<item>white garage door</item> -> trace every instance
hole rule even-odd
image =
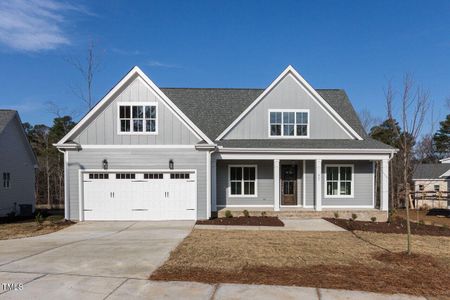
[[[149,172],[91,172],[83,174],[84,202],[84,220],[196,220],[196,175],[194,171],[185,171],[179,172],[175,171],[167,172],[147,171]]]

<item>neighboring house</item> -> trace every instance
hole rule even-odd
[[[415,193],[414,193],[417,206],[421,207],[425,205],[429,207],[443,208],[450,207],[449,195],[450,187],[450,165],[447,158],[440,161],[444,163],[438,164],[419,164],[416,168],[413,175],[414,189]]]
[[[214,212],[225,209],[312,212],[326,210],[357,210],[387,215],[388,205],[388,162],[396,150],[367,136],[345,92],[337,89],[315,90],[290,66],[266,89],[192,88],[159,88],[136,66],[55,146],[65,151],[66,217],[75,220],[138,220],[207,219]],[[374,164],[380,161],[381,173],[380,203],[376,202]]]
[[[31,214],[34,209],[35,203],[35,171],[37,167],[37,161],[30,144],[27,138],[17,111],[0,109],[0,206],[0,216],[4,216],[10,213],[26,215]]]

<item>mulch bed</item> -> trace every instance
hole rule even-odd
[[[450,291],[448,287],[450,283],[450,273],[445,265],[439,263],[431,257],[424,255],[416,255],[408,256],[403,253],[391,253],[384,252],[373,254],[374,258],[386,263],[386,267],[373,267],[356,262],[351,265],[315,265],[299,268],[249,267],[244,266],[241,270],[231,271],[210,270],[199,268],[193,268],[159,269],[149,277],[153,280],[176,281],[193,281],[209,283],[233,283],[278,285],[357,290],[386,293],[401,293],[417,295],[444,297],[450,297]]]
[[[253,226],[272,226],[283,227],[284,223],[277,217],[261,216],[251,216],[247,217],[241,217],[221,218],[217,218],[209,220],[200,220],[196,222],[196,224],[203,225],[230,225]]]
[[[399,217],[395,217],[391,222],[380,222],[360,221],[356,221],[344,219],[324,218],[326,220],[349,231],[368,231],[382,233],[390,233],[405,234],[407,233],[406,224],[406,220]],[[450,236],[450,229],[445,227],[429,225],[427,225],[411,222],[411,233],[417,235],[442,236]]]

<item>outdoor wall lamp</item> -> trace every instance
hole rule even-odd
[[[174,162],[171,158],[169,161],[169,169],[172,169],[170,170],[174,169]]]
[[[107,159],[104,159],[102,162],[103,165],[103,169],[106,170],[108,169],[108,163]]]

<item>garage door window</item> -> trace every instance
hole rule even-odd
[[[109,174],[105,173],[90,173],[89,175],[89,179],[109,179]]]
[[[116,175],[116,179],[135,179],[136,175],[137,174],[131,173],[117,173]]]
[[[188,173],[171,173],[170,176],[171,179],[188,179],[190,178],[190,174]]]
[[[145,173],[144,175],[144,179],[163,179],[163,173]]]

